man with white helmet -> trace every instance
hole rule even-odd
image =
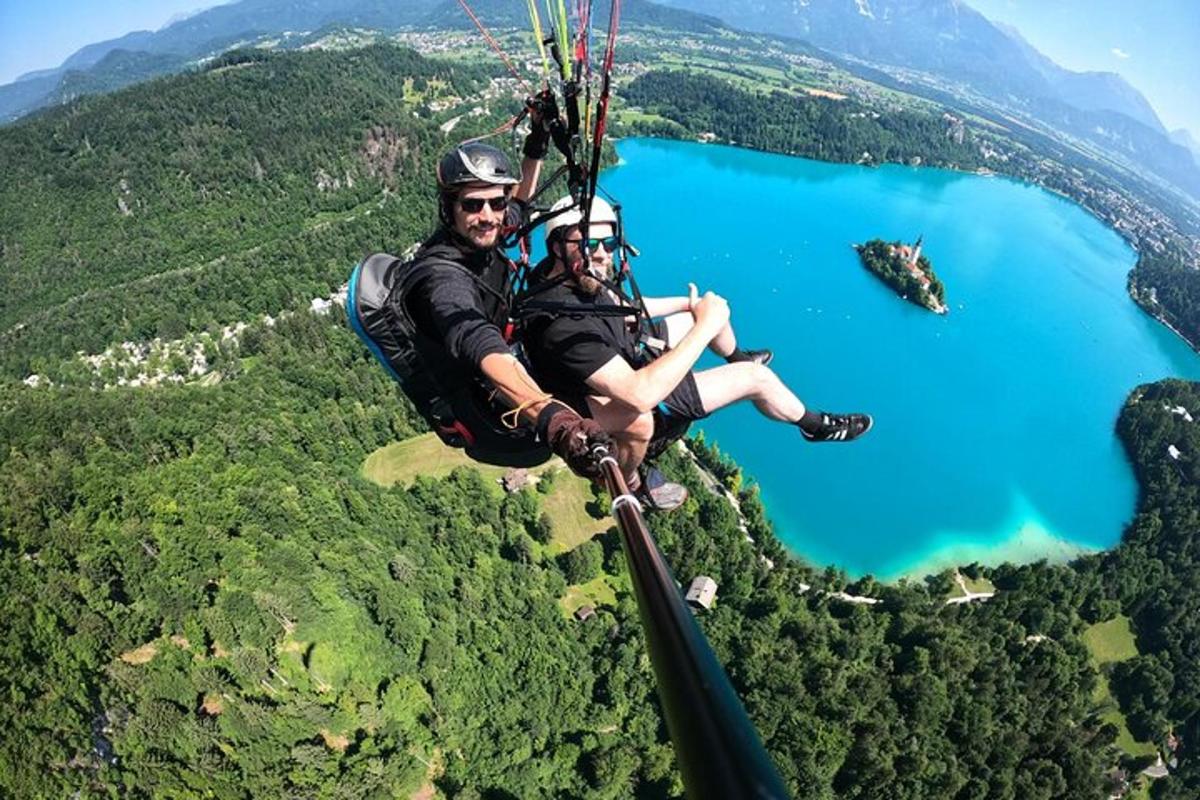
[[[739,350],[725,299],[709,291],[701,297],[692,283],[687,296],[642,298],[651,325],[638,325],[638,318],[604,312],[604,308],[622,304],[614,290],[614,255],[622,246],[617,217],[609,203],[595,197],[589,215],[585,262],[580,213],[569,196],[556,203],[545,226],[548,255],[535,272],[541,284],[536,296],[549,310],[533,314],[527,320],[524,342],[533,373],[542,386],[600,424],[614,438],[627,480],[634,480],[643,459],[683,435],[689,424],[739,400],[749,399],[766,418],[797,425],[807,441],[849,441],[869,431],[873,420],[866,414],[835,415],[810,410],[767,366],[771,352]],[[686,490],[651,474],[647,494],[652,507],[673,508],[685,502]],[[727,360],[728,364],[697,372],[692,369],[706,348]]]

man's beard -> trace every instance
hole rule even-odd
[[[477,227],[473,227],[468,230],[469,240],[474,246],[480,249],[489,249],[498,245],[500,234],[500,227],[495,227],[484,229]]]
[[[590,296],[598,296],[602,290],[606,288],[604,281],[608,280],[611,270],[601,266],[592,265],[590,268],[586,268],[579,271],[578,276],[577,283],[583,292]],[[603,279],[597,275],[603,276]]]
[[[597,296],[605,286],[599,280],[589,274],[585,273],[579,276],[578,285],[583,292],[589,296]]]

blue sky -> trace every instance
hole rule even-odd
[[[135,30],[156,30],[177,15],[222,4],[222,0],[0,0],[0,84],[8,83],[26,72],[58,66],[70,55],[85,45],[118,37]]]
[[[1116,71],[1146,95],[1168,128],[1186,127],[1200,140],[1200,4],[1200,0],[966,0],[989,18],[1013,25],[1039,50],[1070,69]],[[24,72],[57,66],[79,47],[141,29],[157,29],[175,16],[220,4],[220,0],[0,0],[0,85],[11,81]]]
[[[965,0],[991,20],[1004,22],[1018,29],[1023,37],[1046,55],[1068,69],[1118,72],[1147,97],[1169,130],[1185,126],[1200,140],[1200,3],[1195,0]]]

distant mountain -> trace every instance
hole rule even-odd
[[[1118,74],[1109,72],[1075,72],[1061,67],[1028,43],[1016,28],[1002,23],[991,23],[1017,45],[1028,64],[1042,76],[1054,97],[1078,109],[1086,111],[1111,111],[1123,114],[1160,133],[1167,133],[1157,114],[1143,95]]]
[[[663,0],[666,4],[713,15],[738,28],[801,38],[824,50],[872,62],[907,68],[965,85],[1003,105],[1030,114],[1056,128],[1133,158],[1144,168],[1200,197],[1200,171],[1188,152],[1168,138],[1166,130],[1146,99],[1118,75],[1098,72],[1076,73],[1061,67],[1036,50],[1015,31],[992,22],[959,0],[803,0],[787,3],[770,0]]]
[[[107,92],[146,80],[179,71],[188,63],[186,58],[169,54],[155,54],[144,52],[119,49],[109,52],[91,68],[84,70],[69,70],[61,76],[55,87],[47,96],[47,105],[67,102],[81,95]]]
[[[318,31],[335,27],[361,27],[387,31],[405,27],[470,28],[471,23],[455,0],[243,0],[184,16],[156,31],[134,31],[118,38],[87,45],[70,56],[57,68],[28,73],[13,83],[0,87],[0,123],[10,121],[39,108],[58,103],[83,94],[112,90],[145,79],[175,72],[194,60],[218,53],[240,42],[288,32]],[[623,5],[622,22],[690,32],[713,32],[727,27],[717,18],[641,0],[628,0]],[[527,26],[529,17],[525,4],[506,0],[481,0],[471,5],[488,27]],[[595,9],[597,27],[607,24],[608,5],[599,2]]]
[[[81,93],[61,84],[68,73],[99,69],[101,73],[87,78],[76,75],[72,80],[75,86],[105,86],[110,89],[163,72],[154,72],[148,65],[157,64],[168,72],[191,60],[215,54],[241,40],[291,31],[311,31],[337,24],[388,30],[421,23],[441,0],[405,0],[401,2],[386,0],[241,0],[234,3],[214,7],[185,18],[156,31],[135,31],[118,38],[87,45],[70,56],[58,68],[31,73],[11,84],[0,87],[0,122],[12,120],[35,109]],[[140,58],[141,69],[132,68],[131,79],[121,84],[117,68],[129,70],[132,66],[132,55],[119,58],[116,63],[105,62],[105,58],[116,51],[145,54]],[[164,56],[169,58],[154,60],[151,56]]]
[[[621,4],[620,21],[621,25],[638,25],[659,27],[675,31],[709,33],[730,28],[717,17],[660,4],[649,0],[626,0]],[[470,5],[483,23],[489,27],[525,27],[529,25],[529,17],[526,5],[508,0],[478,0]],[[421,25],[437,28],[472,28],[473,24],[463,11],[457,0],[441,0],[438,6],[423,19]],[[608,22],[610,7],[605,1],[593,4],[593,29],[596,34],[603,35]]]
[[[1181,128],[1171,132],[1169,135],[1172,141],[1188,149],[1197,163],[1200,164],[1200,143],[1190,133],[1187,129]]]

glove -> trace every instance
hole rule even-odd
[[[550,90],[546,90],[526,100],[526,104],[530,111],[531,127],[530,133],[525,138],[522,150],[524,157],[541,161],[548,153],[550,139],[549,124],[558,117],[559,113],[554,95]]]
[[[612,449],[612,437],[593,420],[583,417],[567,406],[556,402],[548,405],[539,415],[536,425],[539,438],[548,444],[553,452],[564,460],[570,469],[579,476],[587,478],[596,477],[599,473],[599,465],[593,454],[593,448],[598,445],[605,445]]]

